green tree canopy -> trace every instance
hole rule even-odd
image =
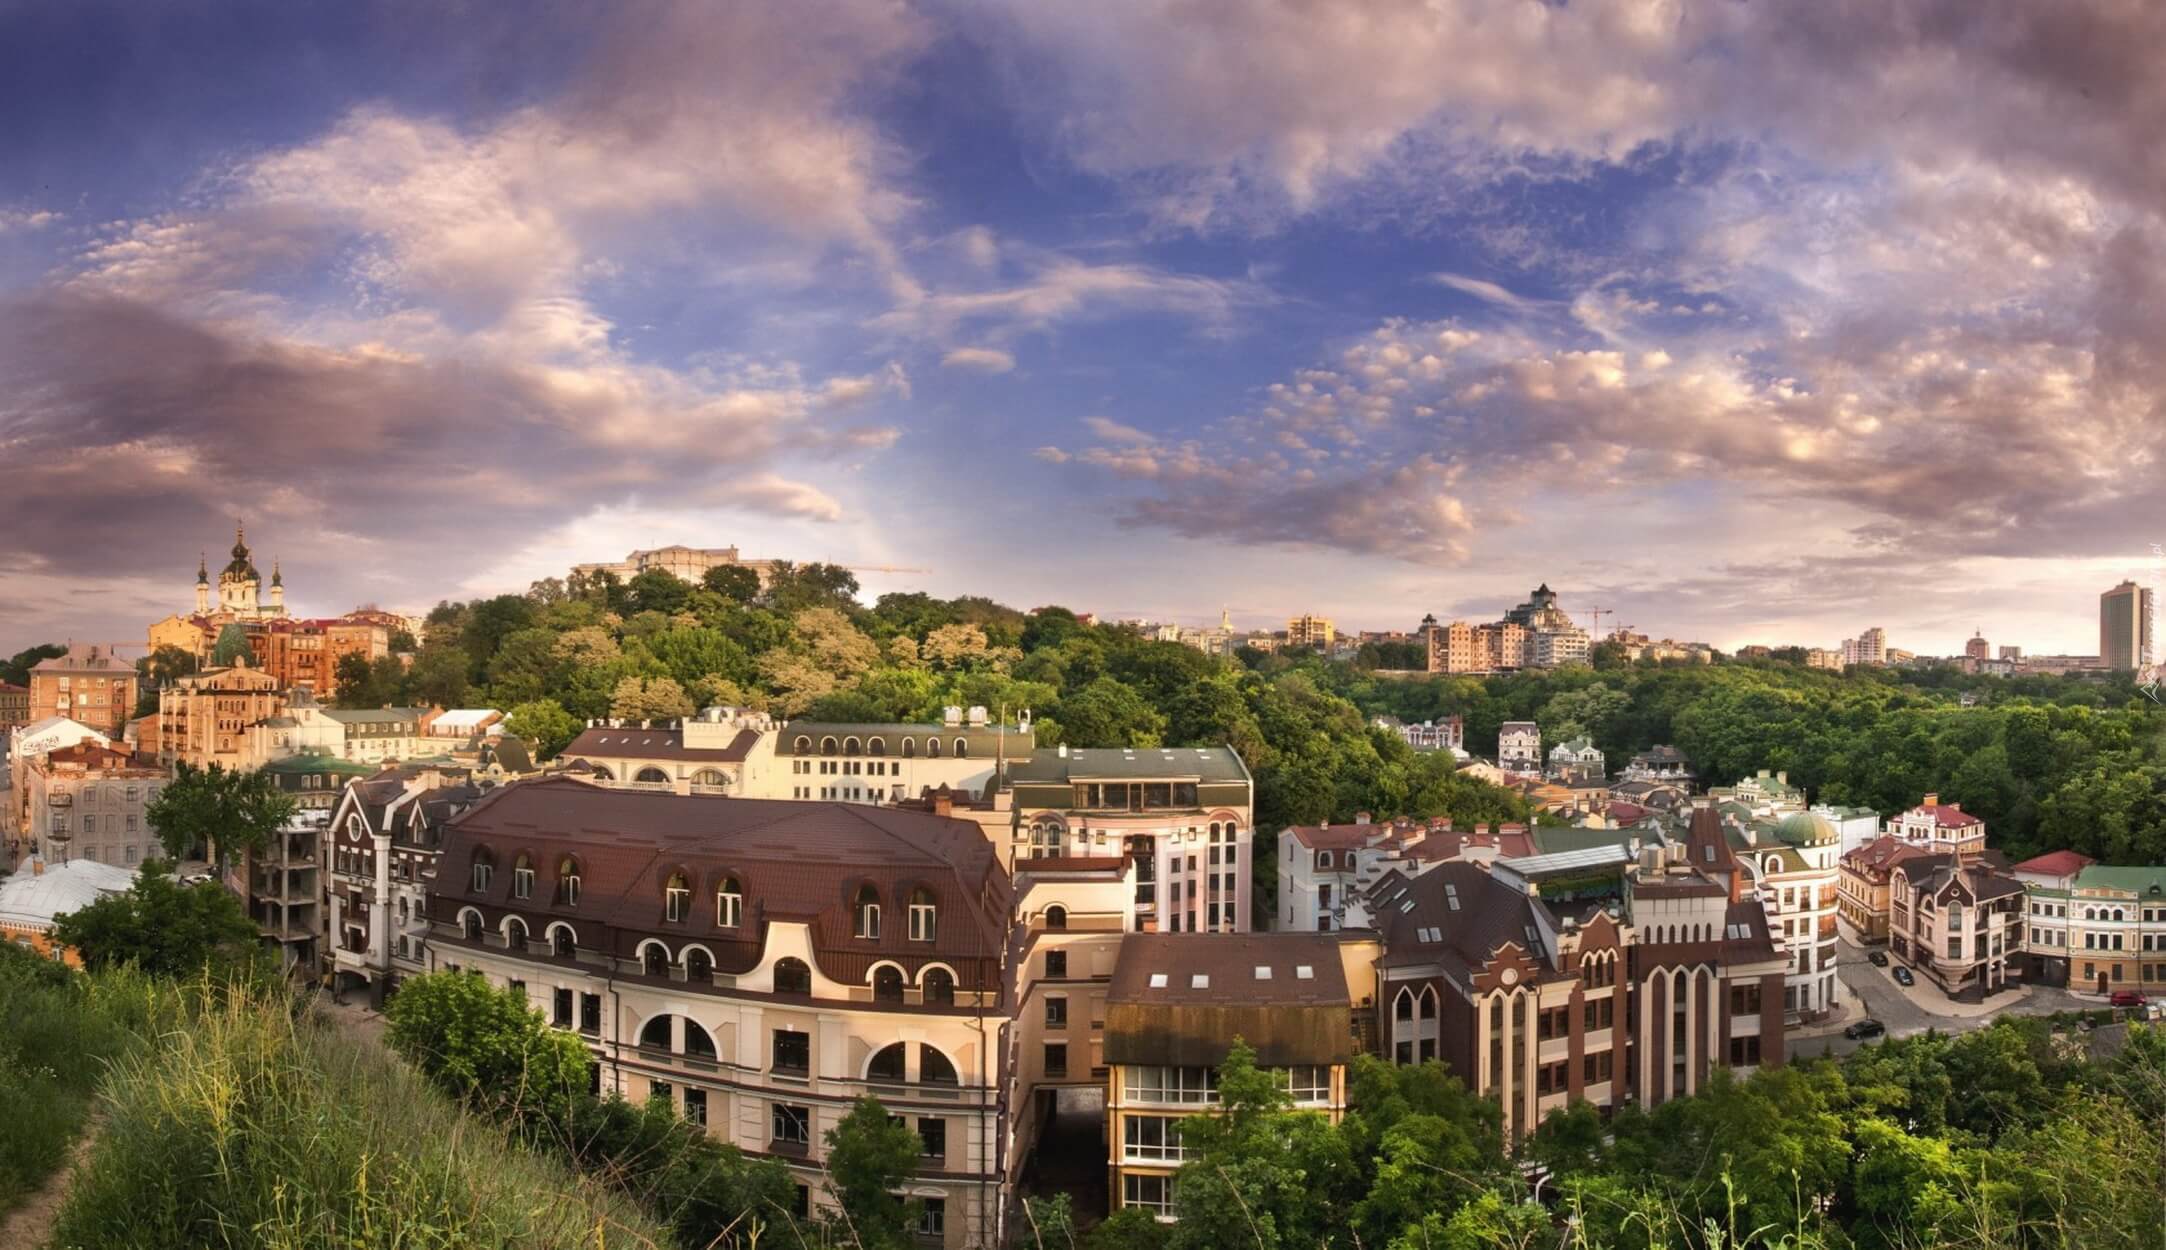
[[[406,979],[387,1009],[389,1043],[448,1093],[470,1103],[558,1120],[587,1089],[589,1058],[584,1044],[573,1034],[551,1028],[519,989],[497,989],[476,973],[446,971]]]
[[[298,808],[294,799],[279,788],[273,775],[260,771],[228,771],[218,762],[202,769],[183,761],[176,764],[174,775],[144,809],[146,818],[168,855],[176,861],[201,853],[226,854],[259,851],[286,826]]]
[[[216,881],[184,886],[176,881],[170,863],[155,859],[145,862],[128,891],[105,895],[87,906],[56,918],[53,937],[58,944],[75,949],[87,968],[95,970],[132,963],[155,975],[179,977],[194,973],[211,963],[238,960],[254,950],[258,933],[236,896]]]

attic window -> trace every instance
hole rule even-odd
[[[1415,900],[1410,898],[1401,904],[1400,910],[1404,913],[1409,912],[1415,907]]]
[[[1313,966],[1305,964],[1295,966],[1295,977],[1300,980],[1312,980],[1314,976]]]
[[[1270,966],[1266,965],[1257,965],[1254,969],[1254,976],[1256,980],[1263,981],[1272,979],[1272,970]]]
[[[1191,975],[1191,989],[1209,989],[1210,980],[1208,974],[1202,973],[1196,973]]]
[[[1168,973],[1152,973],[1149,978],[1149,988],[1166,988],[1168,984]]]

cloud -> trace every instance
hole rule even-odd
[[[1157,442],[1155,436],[1141,430],[1104,417],[1094,415],[1083,418],[1084,425],[1099,441],[1139,445],[1148,445]]]
[[[943,357],[942,364],[948,367],[973,370],[991,373],[1006,373],[1015,367],[1015,356],[1004,350],[979,347],[963,347],[951,350]]]
[[[1538,302],[1522,297],[1494,282],[1448,272],[1431,274],[1431,281],[1513,311],[1528,311],[1539,306]]]
[[[0,207],[0,236],[12,232],[27,232],[41,229],[57,223],[62,220],[61,214],[49,210],[11,209]]]
[[[898,302],[895,308],[872,319],[874,328],[939,341],[966,331],[1000,335],[1048,331],[1059,323],[1076,319],[1138,313],[1170,315],[1198,322],[1209,331],[1230,331],[1239,311],[1270,302],[1267,289],[1250,279],[1224,279],[1172,272],[1147,264],[1132,262],[1093,263],[1054,253],[1040,251],[1026,259],[1027,272],[1013,281],[964,289],[938,290]]]

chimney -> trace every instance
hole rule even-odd
[[[1922,806],[1929,808],[1933,808],[1937,807],[1939,802],[1937,793],[1927,793],[1923,798]]]
[[[1067,744],[1063,743],[1058,746],[1058,754],[1060,758],[1065,759],[1069,756],[1069,749]]]
[[[1365,811],[1356,812],[1354,824],[1364,826],[1372,824],[1372,813]]]
[[[952,795],[944,784],[943,786],[931,794],[933,815],[945,817],[952,815]]]
[[[1776,779],[1778,783],[1787,785],[1787,770],[1776,772]]]

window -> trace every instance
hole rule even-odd
[[[683,1095],[683,1118],[691,1123],[703,1127],[708,1123],[707,1090],[687,1087]]]
[[[555,958],[568,959],[575,955],[575,937],[569,926],[560,925],[553,928],[550,933],[551,953]]]
[[[918,1155],[928,1159],[945,1159],[948,1155],[948,1122],[935,1115],[920,1115],[918,1119]]]
[[[1760,1036],[1756,1035],[1732,1038],[1729,1045],[1729,1062],[1731,1066],[1756,1066],[1761,1060]]]
[[[658,1080],[651,1080],[648,1097],[648,1101],[662,1101],[674,1108],[675,1101],[673,1088],[669,1083]]]
[[[809,995],[812,990],[811,969],[803,961],[792,958],[785,958],[777,962],[774,969],[774,990],[779,994]]]
[[[810,1145],[810,1116],[808,1107],[775,1102],[772,1106],[772,1143],[778,1146],[802,1149]]]
[[[513,893],[514,898],[523,900],[531,898],[534,878],[534,873],[531,858],[523,852],[516,861],[514,870]]]
[[[575,907],[579,900],[581,880],[580,869],[576,860],[567,856],[560,860],[558,867],[557,904]]]
[[[1175,1067],[1144,1065],[1124,1066],[1124,1097],[1131,1102],[1172,1103],[1215,1103],[1217,1098],[1215,1069],[1204,1067]]]
[[[960,1084],[958,1071],[945,1054],[934,1046],[920,1044],[920,1081],[927,1083],[949,1085]]]
[[[529,932],[524,922],[515,916],[507,919],[504,929],[507,949],[521,952],[525,950]]]
[[[736,877],[728,877],[722,882],[717,898],[717,922],[718,927],[737,928],[741,923],[743,897],[741,884]]]
[[[920,942],[930,942],[935,941],[937,910],[933,894],[921,886],[912,893],[909,903],[909,940]]]
[[[855,918],[855,936],[861,939],[877,939],[880,935],[880,908],[877,892],[868,884],[860,887],[856,894],[853,906]]]
[[[877,1051],[868,1064],[867,1080],[900,1083],[906,1079],[907,1054],[904,1043],[895,1042]]]
[[[808,1033],[789,1029],[775,1029],[773,1033],[771,1060],[772,1071],[780,1074],[802,1076],[809,1075],[810,1037]]]
[[[643,947],[641,954],[642,972],[645,976],[658,978],[666,976],[669,959],[667,948],[658,943],[650,943]]]
[[[1066,1028],[1068,1020],[1068,1000],[1066,996],[1048,996],[1045,1001],[1045,1025],[1049,1028]]]
[[[1183,1158],[1180,1127],[1183,1117],[1130,1114],[1124,1117],[1123,1138],[1123,1154],[1125,1158],[1155,1162],[1179,1160]]]
[[[1056,904],[1047,908],[1044,914],[1045,927],[1050,930],[1065,930],[1067,926],[1068,916],[1067,910],[1063,906]]]
[[[1281,1078],[1285,1083],[1295,1104],[1328,1102],[1330,1097],[1330,1067],[1326,1065],[1295,1065],[1284,1070]]]
[[[488,890],[493,870],[493,856],[484,848],[477,848],[471,868],[471,892],[481,894]]]
[[[1045,976],[1050,979],[1065,979],[1067,975],[1067,952],[1062,949],[1050,949],[1045,954]]]
[[[665,921],[673,923],[682,923],[689,913],[691,893],[688,879],[680,872],[671,874],[665,886]]]
[[[945,1199],[940,1197],[919,1198],[920,1208],[915,1231],[920,1236],[928,1238],[944,1238],[945,1222]]]
[[[926,1004],[953,1005],[955,998],[955,983],[953,975],[943,968],[933,968],[925,971],[922,976],[923,1000]]]
[[[1589,1032],[1612,1027],[1614,1022],[1614,1011],[1615,1001],[1613,997],[1587,1000],[1584,1005],[1584,1029]]]
[[[1585,1055],[1583,1063],[1583,1079],[1585,1084],[1595,1084],[1612,1079],[1614,1051],[1606,1050]]]
[[[479,941],[482,935],[483,921],[479,913],[470,909],[462,913],[461,922],[463,936],[469,941]]]
[[[897,1003],[904,1001],[904,981],[902,972],[894,964],[883,964],[873,972],[873,988],[875,1001]]]
[[[1066,1042],[1049,1042],[1044,1044],[1044,1073],[1049,1078],[1061,1078],[1067,1076],[1067,1056],[1068,1048]]]
[[[556,1027],[570,1029],[573,1025],[573,991],[568,988],[556,988],[553,993],[553,1012],[552,1021]]]
[[[1172,1212],[1172,1177],[1166,1175],[1129,1173],[1123,1176],[1122,1206],[1127,1207],[1138,1207],[1149,1211],[1157,1216],[1170,1216]]]
[[[704,948],[693,948],[684,952],[683,959],[686,968],[688,982],[706,982],[711,980],[713,972],[713,963],[711,957]]]
[[[591,1034],[601,1033],[602,1017],[602,1004],[601,995],[594,993],[581,993],[581,1009],[580,1032]]]

